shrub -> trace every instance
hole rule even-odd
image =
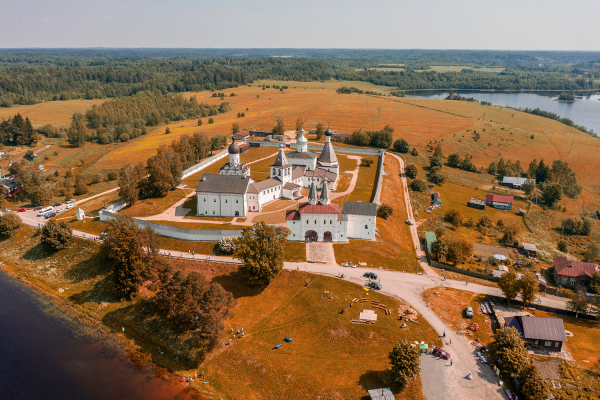
[[[374,160],[369,158],[362,158],[361,161],[361,166],[368,167],[369,167],[373,164]]]
[[[237,246],[236,239],[233,237],[224,237],[219,240],[218,244],[218,248],[219,252],[227,254],[233,254],[236,250],[237,252]]]
[[[199,119],[198,122],[198,126],[202,126],[203,124],[203,123],[202,119]]]
[[[414,164],[410,164],[406,166],[405,171],[406,176],[412,179],[414,179],[416,178],[418,174],[418,170],[416,166]]]
[[[102,178],[100,174],[97,173],[92,176],[92,180],[93,184],[97,184],[101,182],[102,182]]]
[[[409,151],[409,144],[406,140],[402,139],[399,139],[395,141],[393,146],[394,150],[400,153],[408,153]]]
[[[417,155],[418,157],[419,153],[418,151],[414,146],[411,152],[411,155],[416,157]]]
[[[42,229],[41,238],[41,243],[42,243],[53,250],[58,250],[62,249],[66,247],[70,241],[72,237],[72,231],[69,225],[66,221],[61,221],[57,223],[54,219],[52,219],[46,223]]]
[[[392,365],[392,378],[396,384],[403,388],[411,381],[415,379],[420,374],[420,354],[418,348],[407,341],[402,341],[395,345],[395,347],[389,352],[389,358]]]
[[[213,118],[209,118],[208,121],[209,124],[213,124],[214,123],[214,119]]]
[[[393,213],[393,208],[390,206],[386,204],[382,204],[377,210],[377,217],[380,218],[387,220]]]
[[[170,132],[171,132],[169,127],[166,127],[165,132],[165,134],[170,134]]]
[[[107,175],[107,179],[111,181],[114,180],[116,180],[118,177],[118,173],[115,171],[110,171]]]
[[[472,228],[476,226],[476,224],[473,218],[469,218],[468,220],[464,221],[463,225],[466,227]]]
[[[568,251],[568,246],[566,241],[562,239],[561,238],[558,242],[557,246],[558,250],[564,253],[567,253]]]
[[[457,227],[461,226],[464,219],[464,217],[460,211],[456,209],[449,209],[445,214],[444,218],[449,221],[456,227]]]
[[[5,213],[2,215],[0,215],[0,236],[9,237],[17,230],[21,227],[22,223],[20,216],[15,213],[11,212],[9,213]]]
[[[427,189],[427,185],[424,181],[419,179],[415,179],[410,183],[410,187],[413,191],[418,192],[425,192]]]
[[[493,220],[487,215],[482,215],[477,225],[481,227],[485,227],[488,228],[493,226]]]

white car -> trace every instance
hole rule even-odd
[[[68,210],[73,208],[74,206],[74,204],[68,204],[65,206],[65,210]]]
[[[410,225],[414,225],[414,222],[411,220],[406,220],[406,222],[405,220],[406,224]]]
[[[65,204],[70,204],[75,202],[77,200],[75,199],[71,199],[67,201],[66,200]]]
[[[65,209],[59,209],[55,211],[58,215],[59,214],[65,211]]]

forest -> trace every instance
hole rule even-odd
[[[355,80],[393,87],[399,90],[435,89],[553,90],[557,91],[586,90],[599,88],[594,78],[600,77],[598,63],[600,52],[503,52],[481,51],[431,51],[333,50],[245,49],[237,53],[232,50],[204,49],[153,49],[139,50],[95,49],[0,50],[0,106],[25,105],[48,101],[79,99],[112,98],[135,95],[139,93],[179,93],[188,91],[219,90],[250,84],[259,79],[271,79],[289,81]],[[430,65],[502,66],[507,68],[501,73],[469,70],[439,73],[426,68]],[[404,63],[404,70],[380,71],[367,69],[387,62]],[[537,65],[534,60],[546,60]],[[294,56],[279,57],[288,53]],[[416,71],[417,66],[425,71]]]

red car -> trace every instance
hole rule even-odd
[[[44,206],[38,206],[34,208],[34,211],[38,211],[44,208]]]
[[[17,211],[19,212],[24,212],[27,210],[24,208],[22,208]]]
[[[440,348],[433,346],[433,350],[432,351],[433,355],[438,356],[441,358],[446,359],[450,359],[451,357],[451,355],[445,351]]]

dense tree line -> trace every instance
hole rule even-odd
[[[342,86],[336,90],[337,93],[346,94],[356,93],[360,94],[377,95],[381,95],[383,94],[378,92],[372,91],[365,91],[361,89],[359,89],[355,87],[350,87]]]
[[[24,118],[18,113],[13,117],[6,120],[2,120],[0,123],[0,144],[8,146],[8,145],[27,146],[34,146],[37,142],[37,136],[28,117]]]
[[[583,126],[576,125],[571,119],[567,118],[563,118],[556,114],[552,112],[542,110],[538,108],[534,109],[527,108],[518,110],[531,114],[535,115],[540,116],[558,121],[568,126],[573,127],[583,132],[588,133],[593,133],[593,130],[589,130]]]
[[[369,146],[381,149],[388,149],[392,145],[394,128],[388,125],[386,125],[382,130],[378,131],[361,131],[363,130],[354,131],[350,136],[348,143],[353,145],[360,146]]]

